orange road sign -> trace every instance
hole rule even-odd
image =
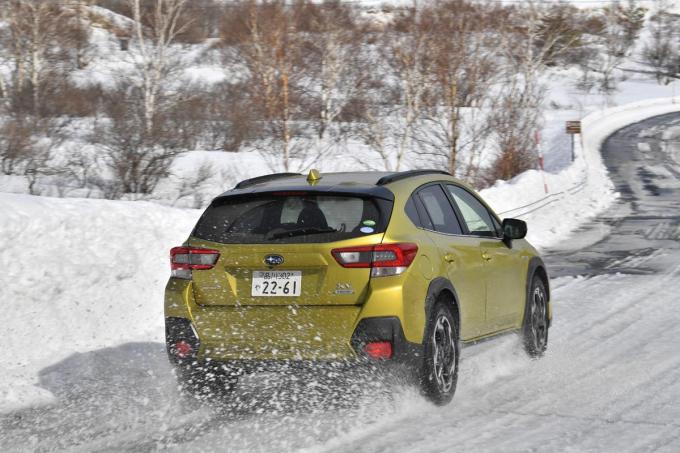
[[[581,132],[581,122],[579,121],[567,121],[566,124],[566,133],[569,134],[580,134]]]

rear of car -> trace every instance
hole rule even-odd
[[[201,385],[205,379],[219,381],[226,374],[228,387],[235,382],[235,376],[251,370],[301,364],[379,362],[402,365],[417,378],[423,394],[439,405],[449,402],[455,392],[459,355],[459,342],[472,342],[511,331],[522,331],[529,356],[539,357],[545,349],[550,318],[548,283],[544,265],[526,239],[526,223],[516,219],[500,220],[474,193],[446,173],[436,170],[416,170],[402,173],[338,173],[321,176],[313,170],[307,179],[297,174],[278,174],[245,181],[211,202],[185,243],[171,250],[171,276],[165,292],[166,342],[170,359],[177,367],[181,384]]]
[[[379,342],[359,336],[368,328],[358,326],[361,312],[373,291],[371,281],[386,276],[396,276],[406,272],[418,249],[414,243],[382,243],[392,214],[394,195],[388,190],[374,184],[310,185],[303,180],[303,184],[268,184],[232,191],[214,200],[206,210],[185,244],[171,250],[172,276],[166,288],[166,318],[168,345],[171,358],[176,361],[218,362],[247,369],[250,364],[271,361],[334,361],[355,360],[362,357],[391,358],[394,354],[392,325],[376,327],[389,330]]]

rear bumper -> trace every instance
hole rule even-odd
[[[202,306],[195,303],[190,282],[171,278],[165,292],[165,307],[166,325],[174,324],[173,318],[185,326],[181,329],[165,329],[170,352],[172,342],[177,340],[171,333],[177,331],[192,331],[196,337],[196,353],[193,361],[207,364],[211,361],[222,363],[240,363],[243,369],[259,369],[266,364],[295,364],[285,366],[298,366],[310,362],[315,364],[328,363],[353,366],[357,363],[376,361],[367,359],[363,353],[363,346],[370,341],[388,341],[392,343],[393,357],[383,362],[409,363],[422,359],[422,345],[408,340],[407,326],[420,325],[420,320],[404,312],[402,304],[403,295],[392,286],[374,291],[365,305],[302,306]],[[185,328],[188,321],[190,328]]]
[[[399,318],[393,317],[363,318],[357,325],[351,335],[344,341],[346,352],[344,356],[324,356],[323,352],[329,349],[327,345],[322,346],[313,344],[298,345],[298,349],[294,356],[279,354],[277,358],[272,358],[273,353],[262,346],[259,354],[251,354],[252,348],[236,351],[233,345],[229,347],[231,355],[225,354],[225,347],[219,349],[209,346],[205,346],[188,319],[169,317],[166,321],[166,345],[170,361],[182,368],[192,368],[219,372],[229,375],[236,375],[261,371],[273,371],[282,372],[306,369],[321,369],[330,372],[366,365],[402,364],[411,366],[417,365],[423,356],[422,345],[409,342],[405,339]],[[392,343],[393,353],[391,359],[379,360],[370,359],[362,350],[366,343],[375,341],[388,341]],[[196,353],[190,357],[180,359],[175,355],[174,346],[180,339],[194,345]]]

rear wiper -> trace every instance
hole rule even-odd
[[[292,237],[296,236],[316,234],[329,233],[337,232],[338,230],[329,227],[327,228],[321,228],[312,227],[308,228],[303,228],[297,229],[281,232],[275,233],[267,237],[267,239],[278,239],[286,237]]]

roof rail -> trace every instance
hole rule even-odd
[[[425,175],[430,174],[438,174],[450,176],[452,175],[450,173],[442,170],[425,169],[423,170],[413,170],[400,172],[381,177],[377,182],[376,185],[380,186],[407,178]]]
[[[233,189],[242,189],[250,186],[256,184],[273,180],[286,177],[295,176],[300,176],[301,174],[297,173],[286,172],[282,173],[278,173],[256,177],[244,180],[238,183]]]

